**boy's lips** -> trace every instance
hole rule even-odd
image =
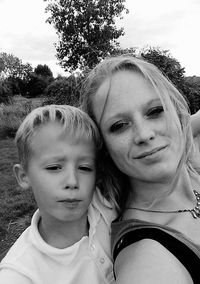
[[[153,154],[165,149],[167,146],[166,144],[165,146],[163,146],[157,147],[148,151],[143,152],[138,155],[133,158],[135,159],[140,159],[153,155]]]
[[[76,199],[66,198],[68,199],[59,200],[59,202],[60,202],[63,203],[61,202],[68,203],[76,203],[82,201],[80,199]]]
[[[67,207],[73,208],[78,206],[80,204],[81,200],[79,199],[72,199],[68,198],[66,199],[60,200],[59,203],[61,203]]]

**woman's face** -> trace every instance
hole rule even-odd
[[[171,115],[168,111],[164,111],[163,106],[160,99],[152,85],[141,76],[133,71],[119,71],[112,76],[112,78],[104,81],[99,88],[93,100],[93,106],[95,118],[100,127],[107,148],[113,160],[119,169],[124,173],[135,180],[141,181],[156,182],[167,180],[172,178],[176,171],[183,152],[183,141],[180,123],[176,114],[174,116],[168,128],[167,123],[167,116]]]

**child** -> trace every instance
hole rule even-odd
[[[110,224],[114,217],[112,209],[95,187],[96,173],[96,154],[101,145],[99,133],[94,123],[87,114],[75,107],[50,105],[35,109],[28,115],[19,128],[15,138],[21,163],[14,166],[14,172],[19,184],[23,189],[32,188],[38,208],[32,219],[31,226],[26,229],[12,247],[2,261],[0,267],[0,283],[9,284],[73,284],[89,284],[113,283],[112,263],[110,256],[110,237],[109,232]]]

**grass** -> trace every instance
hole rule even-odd
[[[18,98],[14,104],[6,106],[2,105],[0,107],[0,253],[9,248],[30,223],[32,215],[37,208],[31,190],[22,190],[17,183],[12,170],[14,164],[18,162],[17,151],[13,138],[20,123],[25,116],[31,109],[40,104],[39,100],[35,105],[33,102],[29,102],[25,99]]]
[[[41,105],[43,100],[39,99],[32,99],[32,100],[24,98],[20,96],[13,97],[12,104],[8,105],[4,105],[4,104],[0,105],[0,137],[14,137],[17,130],[19,126],[27,114],[34,108]]]
[[[9,248],[22,232],[30,223],[31,217],[36,208],[36,205],[31,191],[29,190],[25,191],[20,189],[17,183],[13,174],[12,169],[13,165],[18,162],[16,148],[13,139],[7,138],[0,140],[0,203],[0,253],[4,250]]]

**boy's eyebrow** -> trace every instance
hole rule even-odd
[[[44,158],[44,162],[43,160],[44,163],[49,161],[51,160],[55,160],[59,162],[63,162],[69,159],[67,157],[59,156],[50,156],[52,157],[48,157]],[[95,161],[96,159],[95,155],[86,155],[82,154],[84,155],[77,157],[77,160],[88,160]]]
[[[87,155],[83,156],[82,156],[77,160],[89,160],[87,159],[94,161],[96,160],[96,158],[93,154],[93,156]]]

